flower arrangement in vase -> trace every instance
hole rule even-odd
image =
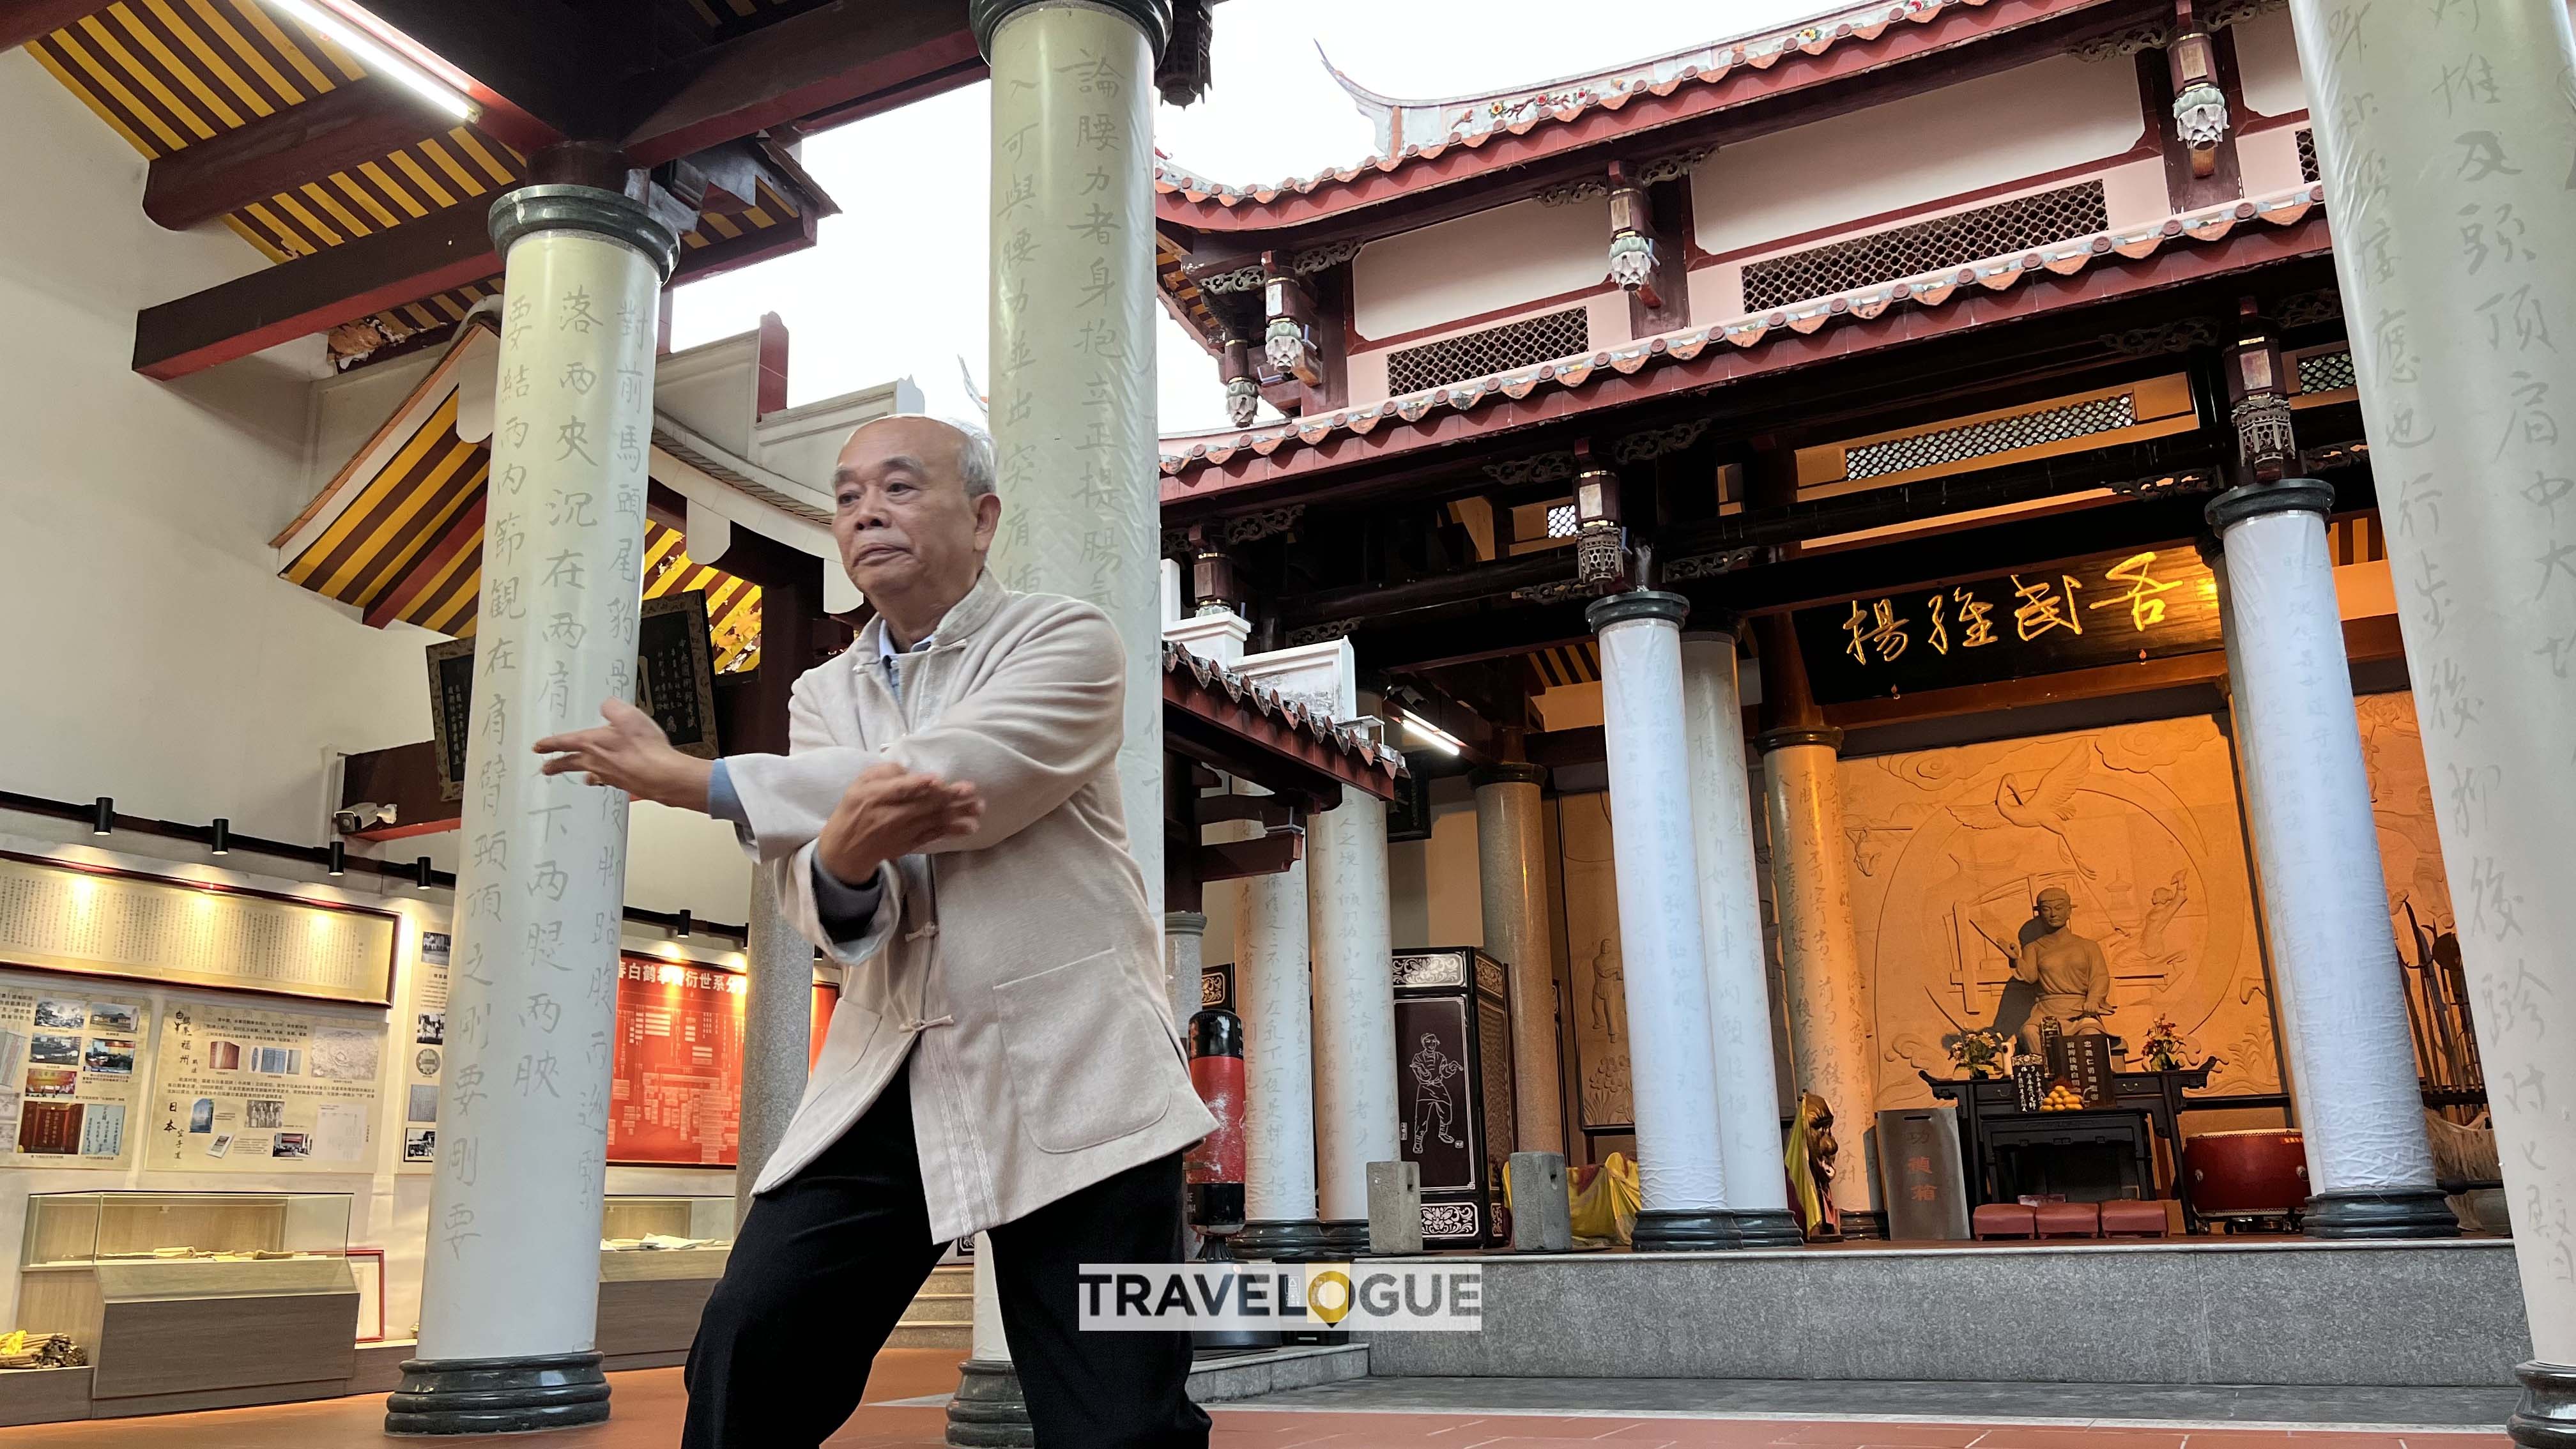
[[[2186,1042],[2180,1036],[2177,1025],[2170,1018],[2159,1015],[2156,1019],[2148,1035],[2141,1045],[2139,1054],[2145,1068],[2150,1071],[2177,1071],[2185,1069]]]
[[[1952,1062],[1971,1078],[1999,1079],[2007,1074],[2006,1040],[1991,1030],[1978,1029],[1963,1032],[1950,1044],[1949,1051]]]

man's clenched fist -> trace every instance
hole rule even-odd
[[[862,772],[846,789],[817,841],[818,863],[834,878],[852,885],[864,884],[884,861],[922,850],[944,839],[969,834],[977,827],[984,807],[978,788],[970,782],[951,783],[883,761]]]

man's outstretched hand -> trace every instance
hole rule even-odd
[[[541,771],[549,776],[581,771],[587,784],[615,787],[634,797],[703,813],[707,811],[710,762],[684,754],[672,746],[652,716],[623,700],[611,698],[602,705],[603,726],[553,735],[537,741],[533,750],[549,757]]]
[[[884,861],[922,850],[944,839],[972,833],[985,808],[977,786],[968,782],[951,783],[883,761],[861,773],[848,787],[817,840],[817,862],[836,879],[852,885],[864,884]]]

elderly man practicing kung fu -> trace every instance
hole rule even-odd
[[[982,567],[1002,511],[989,438],[934,419],[901,416],[861,426],[838,455],[833,532],[843,566],[878,612],[847,652],[804,673],[793,690],[789,753],[700,761],[673,750],[647,715],[618,699],[603,705],[604,726],[538,741],[547,769],[734,822],[806,935],[845,967],[845,985],[804,1099],[756,1183],[756,1195],[686,1365],[688,1449],[806,1449],[833,1433],[861,1400],[871,1360],[951,1240],[990,1229],[1001,1312],[1035,1432],[1046,1447],[1206,1445],[1210,1420],[1186,1398],[1186,1335],[1077,1330],[1077,1265],[1180,1260],[1184,1149],[1211,1131],[1168,1017],[1158,934],[1128,841],[1116,774],[1125,666],[1122,642],[1101,610],[1065,597],[1005,590]]]

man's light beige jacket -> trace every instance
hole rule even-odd
[[[1167,1003],[1160,940],[1128,842],[1116,776],[1125,670],[1121,641],[1101,610],[1061,596],[1011,593],[986,574],[940,623],[927,647],[895,657],[901,693],[889,687],[873,621],[846,653],[804,674],[794,688],[789,756],[734,756],[727,765],[764,869],[783,869],[783,895],[804,933],[845,966],[845,984],[803,1101],[755,1186],[764,1193],[789,1179],[858,1120],[906,1060],[932,1237],[947,1240],[1013,1220],[1073,1191],[1193,1144],[1215,1127],[1193,1088]],[[814,841],[852,778],[881,759],[981,788],[986,807],[978,831],[880,869],[881,903],[864,939],[834,944],[819,922],[811,887]]]

